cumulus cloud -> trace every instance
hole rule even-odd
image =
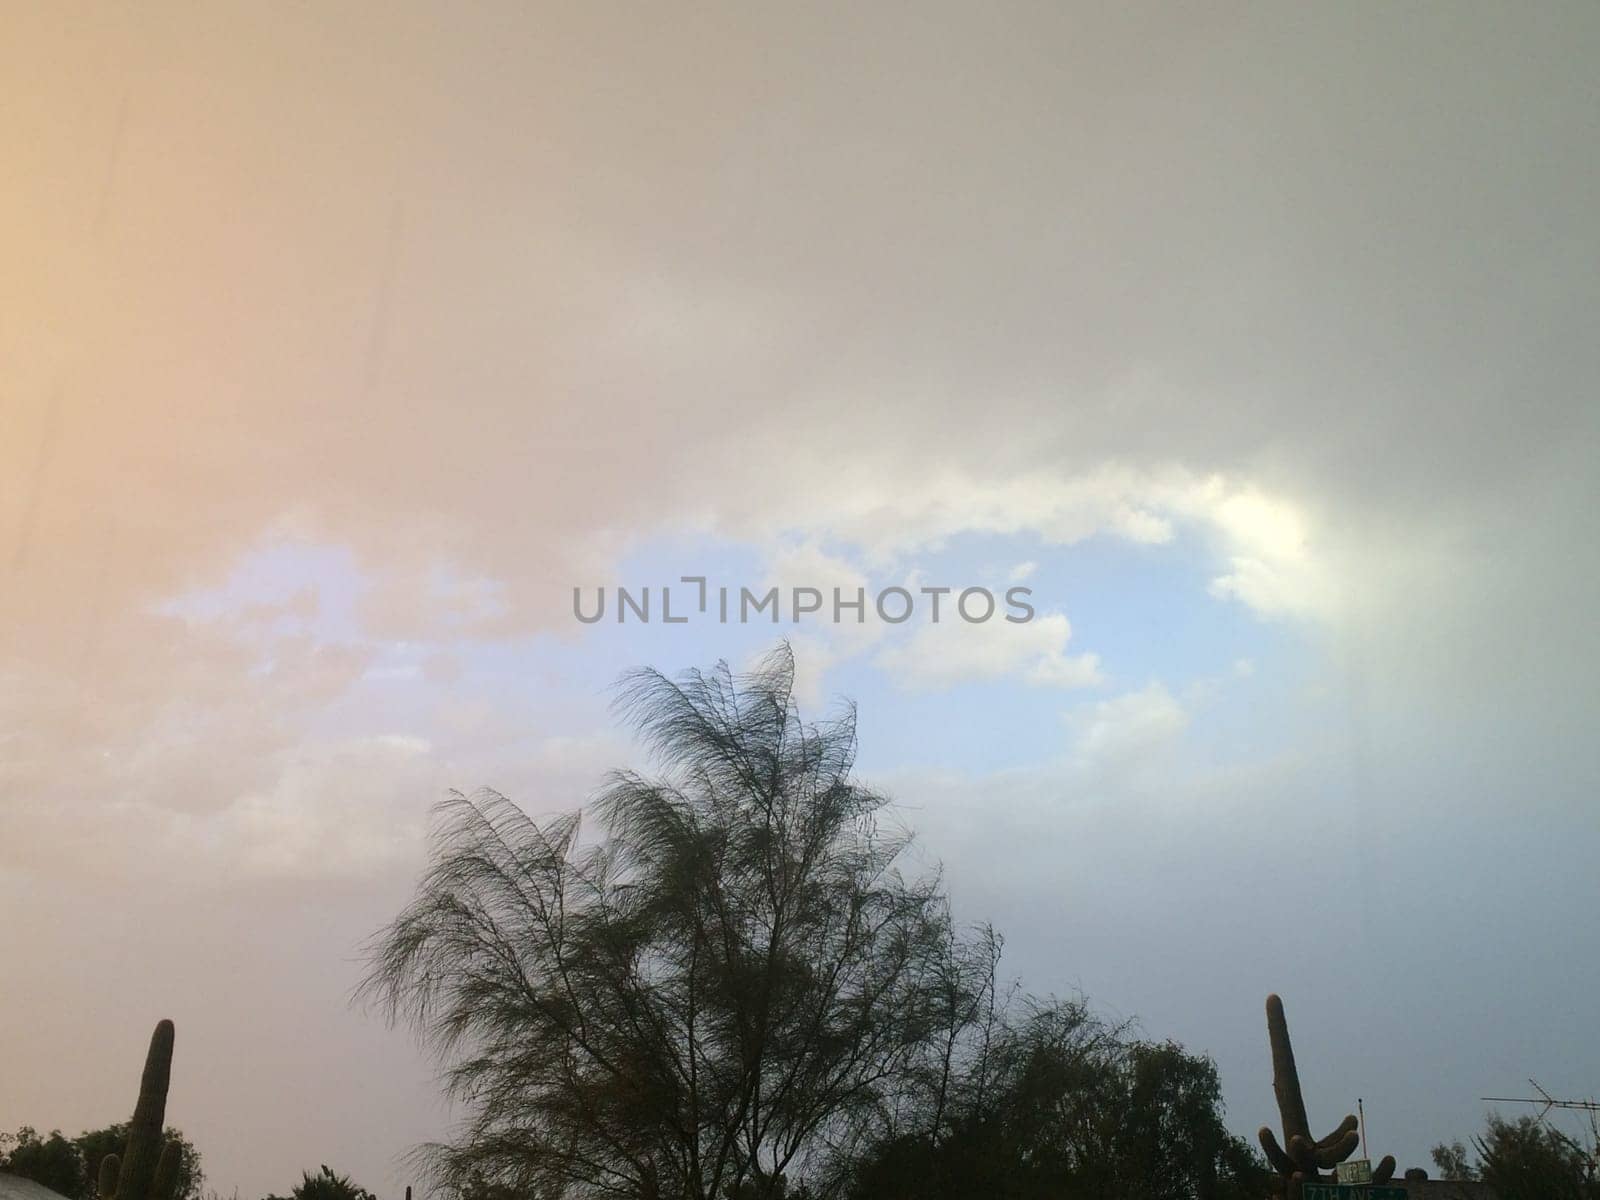
[[[1172,462],[1137,467],[1104,463],[1080,468],[990,479],[968,470],[949,470],[935,477],[877,479],[848,489],[812,489],[806,506],[775,508],[758,503],[728,510],[723,519],[728,533],[761,539],[787,534],[811,541],[823,537],[855,547],[868,565],[889,569],[962,535],[1027,536],[1053,546],[1072,546],[1099,535],[1149,546],[1166,545],[1184,529],[1212,544],[1221,571],[1210,585],[1214,595],[1237,599],[1259,613],[1325,620],[1335,615],[1342,593],[1332,540],[1319,545],[1306,514],[1289,498],[1219,473],[1201,474]],[[1025,562],[1014,569],[1013,580],[1025,579],[1037,565]]]
[[[1014,677],[1033,685],[1070,688],[1091,686],[1103,681],[1098,658],[1092,653],[1070,655],[1066,652],[1072,629],[1065,615],[1053,613],[1036,616],[1032,621],[1013,623],[998,614],[985,622],[969,623],[952,616],[922,625],[905,640],[880,652],[873,661],[906,687],[930,689],[947,688],[964,682],[991,681]]]

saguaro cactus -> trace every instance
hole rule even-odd
[[[122,1155],[107,1154],[100,1164],[97,1189],[101,1200],[173,1200],[181,1168],[182,1148],[178,1142],[164,1139],[164,1119],[176,1029],[170,1019],[158,1022],[149,1046],[136,1105],[129,1128],[127,1144]]]
[[[1289,1196],[1297,1195],[1299,1183],[1324,1177],[1321,1173],[1352,1156],[1360,1142],[1357,1117],[1349,1114],[1331,1133],[1319,1140],[1312,1139],[1281,998],[1274,994],[1267,997],[1266,1010],[1273,1065],[1273,1084],[1282,1124],[1284,1142],[1281,1146],[1269,1127],[1263,1126],[1257,1135],[1272,1167],[1278,1172]],[[1390,1180],[1396,1165],[1392,1156],[1387,1156],[1372,1170],[1375,1183]]]

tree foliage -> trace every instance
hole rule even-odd
[[[889,1083],[938,1035],[933,984],[956,944],[938,889],[895,869],[905,841],[880,827],[884,800],[851,778],[856,744],[853,710],[820,725],[802,722],[793,701],[793,663],[784,649],[746,677],[721,667],[672,679],[647,670],[627,678],[617,708],[656,754],[662,775],[615,772],[594,806],[605,836],[585,847],[576,815],[536,823],[497,793],[454,797],[443,806],[433,862],[414,901],[377,940],[366,987],[393,1015],[413,1022],[446,1064],[449,1087],[471,1115],[461,1137],[430,1155],[440,1181],[458,1189],[493,1183],[526,1197],[766,1198],[784,1195],[875,1115]]]
[[[56,1130],[43,1138],[26,1125],[10,1138],[10,1150],[0,1157],[0,1169],[36,1181],[74,1200],[94,1200],[100,1164],[107,1154],[121,1154],[128,1141],[129,1122],[124,1122],[84,1132],[69,1140]],[[166,1138],[181,1144],[182,1156],[175,1194],[176,1200],[201,1200],[204,1180],[200,1154],[178,1129],[170,1126],[165,1129]]]
[[[1431,1152],[1431,1157],[1442,1180],[1471,1181],[1478,1179],[1478,1169],[1469,1161],[1467,1148],[1457,1139],[1449,1144],[1442,1143],[1435,1145]]]
[[[1481,1164],[1479,1174],[1501,1200],[1600,1200],[1600,1182],[1596,1182],[1593,1161],[1583,1147],[1559,1131],[1528,1115],[1511,1122],[1491,1115],[1484,1134],[1473,1140]]]
[[[374,1194],[356,1184],[348,1176],[337,1173],[323,1163],[316,1174],[306,1171],[302,1172],[302,1180],[291,1191],[289,1200],[376,1200]],[[286,1200],[272,1194],[264,1200]]]
[[[42,1137],[32,1126],[23,1126],[13,1135],[0,1135],[0,1146],[5,1152],[0,1155],[0,1170],[31,1180],[68,1197],[81,1197],[85,1186],[85,1170],[82,1156],[77,1146],[57,1129]]]
[[[1216,1067],[1207,1059],[1189,1054],[1175,1043],[1145,1041],[1094,1016],[1082,1002],[1023,1003],[1023,1016],[980,1025],[974,1053],[958,1069],[953,1095],[940,1111],[872,1147],[848,1167],[850,1200],[958,1200],[979,1195],[1000,1200],[1124,1200],[1256,1200],[1265,1190],[1265,1170],[1251,1148],[1224,1128]]]
[[[1222,1128],[1215,1068],[1172,1044],[1142,1042],[1093,1018],[1082,1004],[1031,1004],[997,982],[1001,940],[989,929],[955,930],[938,880],[901,873],[906,838],[887,827],[884,799],[855,780],[855,711],[816,724],[801,720],[793,700],[793,663],[785,647],[746,676],[722,666],[672,679],[648,670],[626,677],[616,707],[655,756],[658,774],[613,773],[591,807],[599,833],[586,839],[577,814],[537,822],[500,794],[454,795],[440,808],[429,867],[410,905],[373,940],[364,995],[415,1029],[436,1055],[466,1118],[451,1142],[424,1150],[434,1181],[468,1200],[787,1200],[1069,1196],[1233,1198],[1253,1169],[1252,1155]]]

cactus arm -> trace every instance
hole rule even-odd
[[[107,1153],[100,1162],[97,1193],[101,1200],[113,1200],[116,1192],[117,1179],[120,1169],[120,1156],[115,1153]]]
[[[1347,1131],[1339,1141],[1327,1146],[1319,1144],[1313,1147],[1316,1162],[1319,1167],[1330,1168],[1350,1157],[1359,1145],[1359,1134],[1354,1131]]]
[[[1294,1163],[1279,1145],[1275,1136],[1269,1127],[1262,1126],[1258,1132],[1258,1138],[1271,1165],[1280,1175],[1287,1176],[1292,1174],[1295,1169]]]
[[[1328,1135],[1316,1143],[1318,1150],[1327,1149],[1339,1143],[1348,1134],[1358,1130],[1358,1119],[1354,1114],[1350,1114]]]
[[[151,1200],[174,1200],[182,1164],[183,1153],[181,1144],[175,1140],[169,1140],[163,1147],[153,1179],[150,1195]]]
[[[1320,1178],[1317,1159],[1317,1153],[1314,1143],[1309,1139],[1298,1135],[1290,1139],[1288,1150],[1289,1156],[1308,1179]]]

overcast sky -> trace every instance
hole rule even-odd
[[[924,861],[943,860],[961,918],[1000,925],[1010,970],[1036,991],[1073,991],[1217,1058],[1234,1128],[1276,1124],[1261,1000],[1284,994],[1317,1133],[1364,1099],[1373,1151],[1412,1164],[1481,1126],[1483,1094],[1600,1089],[1597,738],[1600,451],[1600,9],[1593,4],[1041,5],[0,4],[0,1127],[81,1128],[127,1117],[149,1028],[170,1015],[179,1029],[170,1115],[199,1145],[213,1187],[252,1200],[326,1161],[392,1200],[410,1177],[397,1155],[448,1125],[430,1071],[405,1034],[348,1005],[364,938],[399,909],[420,871],[428,808],[449,787],[495,786],[537,813],[580,805],[606,769],[638,758],[607,715],[607,687],[626,667],[740,663],[789,636],[808,703],[860,702],[864,774],[898,799]],[[661,587],[689,574],[731,587],[1029,586],[1033,622],[578,623],[572,588]]]

